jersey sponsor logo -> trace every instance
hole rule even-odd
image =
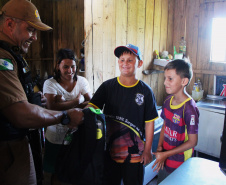
[[[191,115],[190,125],[195,125],[195,115]]]
[[[169,137],[170,138],[175,139],[176,142],[177,135],[177,131],[173,130],[172,131],[169,127],[165,127],[165,132]],[[165,134],[165,136],[166,136],[166,135]]]
[[[135,101],[138,105],[142,105],[144,102],[144,95],[137,93],[136,96]]]
[[[174,114],[174,115],[172,119],[172,120],[175,124],[179,124],[180,122],[180,115],[179,115],[175,113]]]
[[[11,71],[15,68],[14,67],[10,59],[0,59],[0,70],[5,71],[3,70],[8,71],[6,70]]]

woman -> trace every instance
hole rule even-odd
[[[47,108],[54,110],[65,110],[76,107],[82,108],[86,106],[91,98],[91,91],[87,80],[83,77],[77,75],[76,68],[76,60],[75,55],[73,51],[69,49],[59,49],[57,56],[57,62],[55,66],[55,76],[45,81],[43,89],[43,93],[47,99]],[[57,154],[62,143],[65,135],[68,129],[68,127],[61,124],[57,124],[59,125],[48,126],[45,135],[46,139],[45,143],[44,166],[44,171],[52,174],[51,180],[51,184],[60,184],[55,175],[54,176],[55,169],[55,165]]]

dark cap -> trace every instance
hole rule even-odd
[[[1,12],[0,10],[0,15],[4,14],[5,15],[9,17],[16,18],[22,20],[26,22],[31,26],[38,30],[45,31],[51,30],[52,28],[45,24],[41,22],[40,16],[37,9],[34,4],[27,0],[10,0],[3,6]]]
[[[115,48],[114,52],[115,56],[119,58],[119,57],[121,54],[122,53],[127,50],[128,51],[130,51],[137,56],[139,60],[142,60],[142,56],[140,51],[138,47],[134,45],[130,44],[129,44],[125,46],[120,46]]]

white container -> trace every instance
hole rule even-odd
[[[198,101],[203,98],[203,94],[204,90],[201,90],[198,92],[194,90],[192,90],[192,98],[196,101]]]

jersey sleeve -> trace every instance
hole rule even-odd
[[[102,83],[95,93],[94,94],[92,98],[93,99],[91,99],[89,104],[93,105],[97,107],[102,110],[105,103],[106,97],[106,90],[105,83]]]
[[[55,86],[51,79],[47,79],[44,83],[43,88],[43,94],[52,94],[57,95],[57,91]]]
[[[186,105],[185,111],[184,114],[184,119],[185,123],[187,126],[187,130],[188,134],[198,134],[198,130],[199,116],[199,111],[195,103],[196,102],[192,102],[191,104]],[[192,99],[191,101],[193,101]]]

